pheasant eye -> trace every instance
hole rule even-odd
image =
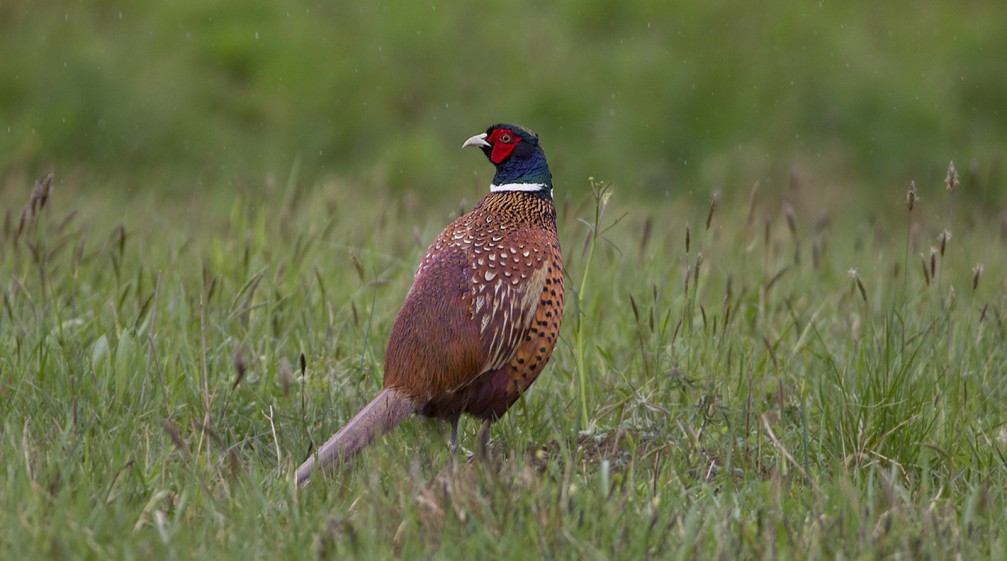
[[[508,133],[504,133],[499,137],[499,141],[505,143],[510,143],[512,140],[512,136]]]

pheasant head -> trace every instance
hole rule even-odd
[[[529,191],[552,197],[552,177],[537,135],[527,128],[512,124],[497,124],[488,128],[486,132],[473,136],[464,142],[463,146],[478,146],[496,167],[496,173],[490,188],[491,192],[506,191]]]

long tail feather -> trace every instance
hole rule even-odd
[[[327,469],[352,456],[368,445],[374,437],[387,432],[396,427],[416,410],[412,401],[393,389],[384,389],[340,430],[332,436],[296,470],[296,479],[298,487],[305,485],[314,471]]]

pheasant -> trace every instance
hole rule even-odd
[[[537,135],[522,126],[499,123],[464,141],[463,147],[478,146],[497,169],[489,192],[472,210],[449,224],[431,244],[421,261],[412,284],[392,328],[385,355],[383,390],[295,471],[298,485],[306,484],[314,471],[329,468],[360,451],[376,436],[392,429],[413,414],[444,420],[451,424],[450,451],[457,456],[457,426],[463,413],[483,420],[478,440],[483,450],[489,438],[491,423],[505,414],[542,372],[556,345],[564,310],[564,282],[562,257],[556,229],[551,173]]]

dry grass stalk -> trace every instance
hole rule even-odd
[[[972,288],[974,292],[977,288],[979,283],[980,277],[983,271],[984,267],[983,263],[977,263],[973,269],[973,273]]]
[[[911,180],[907,191],[906,198],[906,205],[909,211],[912,212],[914,208],[917,201],[919,201],[919,197],[917,192],[917,188],[914,180]]]

